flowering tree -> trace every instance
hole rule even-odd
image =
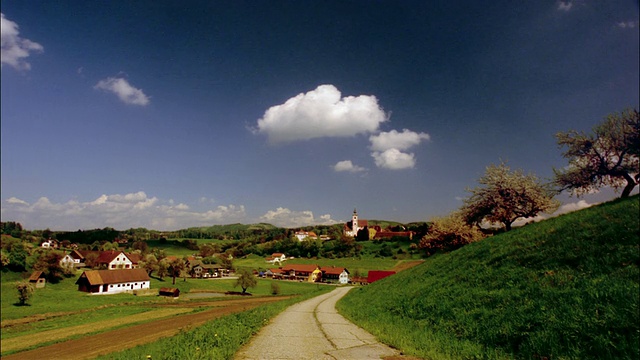
[[[486,170],[485,174],[477,181],[483,186],[467,190],[473,194],[465,200],[461,209],[463,216],[468,223],[480,226],[484,223],[502,223],[507,231],[511,230],[513,222],[520,218],[534,217],[542,212],[553,212],[558,208],[559,202],[553,199],[553,192],[550,187],[543,183],[533,174],[525,174],[520,170],[512,171],[504,162],[499,165],[490,165]]]
[[[628,109],[620,113],[614,113],[607,116],[603,122],[595,126],[591,135],[575,131],[561,132],[556,135],[558,146],[568,148],[562,155],[570,161],[568,167],[559,170],[554,168],[556,186],[561,190],[568,190],[573,194],[579,196],[606,186],[611,186],[617,191],[623,187],[621,197],[628,197],[640,180],[639,160],[640,154],[640,125],[639,114],[637,110]]]
[[[457,249],[472,242],[481,240],[484,236],[477,227],[467,224],[461,212],[457,211],[443,217],[439,217],[432,220],[428,232],[420,241],[418,247],[429,254],[432,254],[439,250],[450,251]]]

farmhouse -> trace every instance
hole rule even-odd
[[[273,253],[271,256],[266,258],[265,260],[270,263],[273,264],[277,263],[281,263],[287,260],[287,258],[285,254],[281,253]]]
[[[69,254],[74,258],[79,255],[82,258],[78,260],[82,264],[86,264],[88,258],[95,258],[94,265],[95,267],[104,268],[111,270],[116,269],[133,269],[138,267],[138,263],[140,260],[140,256],[136,254],[127,254],[121,251],[99,251],[77,250]]]
[[[312,282],[320,281],[322,278],[322,272],[317,265],[312,265],[290,264],[281,268],[284,278]]]
[[[296,238],[300,241],[314,240],[318,238],[317,234],[316,234],[313,232],[301,231],[297,231],[295,234]]]
[[[112,294],[126,292],[132,292],[133,290],[146,289],[150,289],[150,279],[147,273],[144,269],[118,269],[114,270],[92,270],[84,271],[76,282],[78,286],[78,290],[94,294]]]
[[[221,277],[222,275],[221,266],[216,264],[205,264],[198,260],[194,260],[196,261],[191,262],[192,266],[189,272],[191,277],[200,278]]]
[[[321,267],[320,269],[322,273],[322,280],[334,280],[341,284],[347,284],[349,281],[349,271],[345,268],[332,266],[330,267]]]

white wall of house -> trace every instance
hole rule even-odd
[[[342,284],[347,284],[349,281],[349,274],[345,271],[343,271],[339,276],[339,283]]]
[[[91,293],[94,294],[113,294],[136,290],[145,289],[150,289],[150,281],[140,281],[138,282],[128,282],[116,284],[109,284],[101,285],[99,293]]]
[[[133,268],[133,264],[129,258],[123,253],[121,253],[113,260],[108,264],[108,269],[112,270],[113,269],[131,269]]]
[[[66,254],[60,261],[60,265],[64,267],[67,266],[72,267],[76,263],[74,259],[68,254]]]

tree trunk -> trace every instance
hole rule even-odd
[[[621,195],[621,198],[627,198],[633,190],[637,184],[635,180],[630,174],[626,173],[623,175],[627,183]]]

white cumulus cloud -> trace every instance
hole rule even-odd
[[[273,106],[267,110],[262,118],[258,120],[256,133],[263,133],[267,135],[271,143],[279,143],[325,137],[348,137],[377,131],[381,123],[387,120],[386,114],[379,105],[376,97],[371,95],[349,96],[343,98],[340,91],[333,85],[320,85],[314,90],[300,94],[287,100],[284,104]]]
[[[124,78],[115,78],[111,77],[100,81],[93,87],[96,89],[102,90],[114,93],[119,99],[125,103],[135,105],[146,106],[150,101],[147,95],[145,95],[143,91],[134,87]]]
[[[429,140],[430,136],[425,133],[418,133],[405,129],[401,133],[394,130],[389,131],[391,132],[382,132],[379,134],[370,136],[371,149],[375,151],[385,151],[391,149],[406,150],[419,144],[423,140]]]
[[[10,219],[21,223],[26,227],[32,229],[72,230],[81,229],[103,228],[107,226],[122,230],[130,228],[144,227],[159,230],[176,230],[182,228],[239,222],[246,219],[246,213],[243,205],[222,205],[215,208],[202,211],[191,210],[189,205],[182,203],[175,205],[174,201],[162,201],[156,197],[149,197],[143,190],[135,193],[110,195],[104,194],[93,200],[82,202],[74,200],[59,203],[53,202],[46,197],[39,198],[35,203],[31,204],[24,200],[12,197],[2,201],[1,214],[3,219]]]
[[[354,173],[367,171],[364,167],[358,166],[353,164],[351,160],[343,160],[345,161],[340,161],[333,166],[335,172],[350,172]]]
[[[329,225],[336,224],[338,221],[333,220],[329,214],[322,215],[318,218],[315,218],[313,212],[308,210],[302,211],[293,211],[287,208],[279,207],[274,210],[270,210],[262,216],[260,217],[260,221],[272,224],[281,227],[291,228],[314,225]]]
[[[34,52],[43,52],[44,50],[43,46],[28,39],[19,37],[18,24],[7,19],[4,14],[0,14],[0,25],[1,43],[0,66],[6,64],[11,66],[18,70],[29,70],[31,66],[24,60]]]
[[[380,168],[388,169],[393,170],[397,170],[413,168],[415,165],[415,157],[413,153],[404,153],[397,149],[393,148],[382,152],[373,152],[371,154],[375,161],[376,166]]]
[[[425,133],[417,133],[407,129],[403,129],[402,133],[395,130],[388,132],[382,132],[376,135],[370,136],[371,148],[373,151],[371,154],[375,161],[376,166],[380,168],[395,170],[413,168],[416,162],[414,153],[405,153],[404,151],[419,144],[424,140],[429,140],[430,136]]]

